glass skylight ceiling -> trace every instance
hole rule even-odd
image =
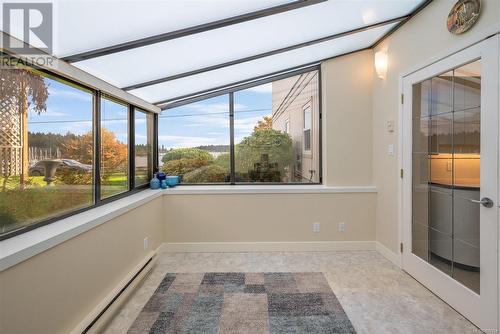
[[[69,57],[75,66],[152,103],[162,102],[307,64],[370,47],[425,2],[425,0],[222,0],[163,0],[129,1],[107,0],[95,1],[73,0],[61,0],[54,2],[56,42],[53,55],[62,58]],[[193,33],[127,47],[118,52],[114,49],[103,54],[94,52],[117,45],[190,28],[253,13],[261,13],[270,9],[274,12],[210,29]]]
[[[268,8],[294,2],[294,0],[148,0],[57,0],[54,7],[56,22],[57,43],[54,54],[59,57],[63,57],[116,44],[178,30]]]
[[[157,103],[167,99],[171,99],[200,91],[222,86],[263,75],[322,60],[337,55],[342,54],[369,47],[391,29],[396,24],[394,23],[355,34],[350,35],[333,40],[255,60],[227,67],[220,69],[186,77],[130,91],[131,93],[149,101]]]

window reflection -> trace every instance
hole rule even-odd
[[[101,98],[101,134],[100,138],[101,146],[101,161],[100,165],[101,185],[101,198],[106,198],[129,190],[128,165],[128,106],[117,102],[108,98]]]
[[[168,109],[159,116],[159,165],[166,174],[181,176],[183,183],[224,183],[230,181],[229,101],[228,95],[224,95],[213,98],[189,104],[176,108]]]
[[[0,193],[0,235],[57,216],[93,205],[93,166],[94,140],[92,123],[93,117],[93,97],[92,93],[72,83],[32,70],[1,68],[0,73],[1,88],[0,93],[0,170],[1,174]]]
[[[312,71],[241,91],[235,92],[235,166],[236,182],[309,183],[319,183],[319,126],[318,71]]]
[[[480,223],[479,206],[469,200],[478,200],[480,192],[480,167],[481,61],[476,61],[413,86],[413,153],[412,240],[412,252],[476,292],[480,293]]]
[[[151,177],[151,173],[153,162],[153,115],[144,112],[140,110],[136,109],[134,113],[134,128],[135,132],[134,136],[135,154],[134,167],[135,165],[135,180],[134,184],[136,187],[148,183]]]

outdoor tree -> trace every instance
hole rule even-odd
[[[28,178],[28,111],[38,114],[45,112],[47,108],[46,103],[49,95],[48,86],[41,75],[29,70],[13,68],[9,69],[3,68],[0,72],[0,107],[2,111],[2,121],[10,126],[10,128],[4,128],[4,134],[10,133],[9,145],[14,146],[18,145],[21,146],[21,175],[20,179],[21,185],[25,184]],[[18,169],[12,166],[12,161],[1,160],[3,182],[3,189],[5,190],[7,179]],[[20,142],[16,143],[11,142],[13,137],[17,137]],[[5,119],[5,118],[17,117],[17,119]],[[12,133],[16,131],[23,131],[20,133]],[[17,112],[12,113],[13,109]]]
[[[127,145],[119,141],[114,133],[102,127],[101,132],[101,154],[102,168],[101,177],[105,180],[111,176],[111,174],[119,172],[126,172],[128,160],[128,152]],[[61,144],[61,150],[64,156],[86,164],[92,164],[94,152],[94,146],[93,135],[92,131],[67,141]]]
[[[264,115],[263,120],[259,120],[257,125],[254,128],[254,132],[256,132],[262,130],[267,130],[272,129],[272,117],[266,116],[265,117]]]
[[[237,179],[242,180],[277,182],[281,181],[289,171],[294,158],[292,138],[287,134],[272,128],[272,117],[265,116],[255,127],[251,135],[243,139],[239,144],[235,145],[235,163]],[[222,153],[215,158],[208,152],[200,148],[180,148],[170,150],[162,157],[163,165],[162,169],[166,174],[183,176],[183,182],[224,182],[230,173],[230,153]]]
[[[235,146],[235,153],[236,171],[240,174],[246,175],[253,181],[260,181],[277,182],[281,181],[288,171],[293,160],[293,146],[291,137],[285,133],[274,129],[266,128],[261,126],[255,128],[254,132],[249,136],[244,138],[240,143]]]

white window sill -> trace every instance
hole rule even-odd
[[[376,188],[372,186],[358,187],[329,187],[322,185],[243,185],[229,186],[219,185],[201,186],[183,186],[162,190],[145,190],[101,206],[86,211],[13,237],[0,242],[0,272],[9,268],[38,254],[83,233],[154,199],[164,195],[216,194],[309,194],[332,193],[376,193]]]
[[[305,194],[328,193],[376,193],[376,186],[357,186],[351,187],[316,185],[197,185],[193,186],[187,185],[181,185],[176,187],[163,190],[163,193],[167,195],[176,195],[209,194]]]
[[[150,201],[155,198],[162,196],[162,192],[148,189],[112,202],[83,212],[13,237],[5,240],[0,241],[0,272],[46,250],[89,230],[106,222],[120,215]]]

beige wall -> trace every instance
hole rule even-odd
[[[324,121],[323,142],[324,147],[323,154],[325,165],[323,175],[327,185],[336,186],[351,186],[358,185],[363,186],[372,184],[372,112],[373,52],[369,50],[333,59],[322,64],[323,114]]]
[[[374,181],[378,191],[376,211],[376,229],[377,240],[395,252],[397,251],[399,237],[397,208],[399,175],[397,156],[387,156],[387,146],[392,143],[397,147],[397,130],[393,133],[387,132],[385,122],[392,119],[398,125],[399,91],[399,81],[402,73],[426,62],[437,55],[443,53],[477,33],[499,21],[500,1],[496,0],[482,0],[482,15],[475,27],[463,35],[457,36],[450,34],[446,27],[446,19],[449,12],[456,0],[439,0],[432,3],[377,47],[375,51],[382,49],[387,50],[389,58],[389,69],[385,80],[375,78],[373,88],[373,163]]]
[[[144,259],[148,252],[158,247],[163,240],[164,227],[161,223],[161,197],[146,204],[27,260],[0,273],[0,333],[17,334],[28,333],[46,334],[68,333],[86,317],[126,276],[136,266]],[[143,250],[143,238],[149,236],[149,250]]]
[[[375,193],[356,193],[354,194],[254,194],[202,195],[170,195],[164,196],[166,235],[165,241],[170,243],[187,242],[283,242],[306,241],[372,241],[375,237],[374,215]],[[313,233],[311,225],[315,222],[321,223],[321,233]],[[346,231],[342,233],[338,231],[338,222],[346,222]]]
[[[166,220],[166,242],[264,242],[301,241],[358,241],[375,240],[375,193],[352,193],[350,194],[269,194],[187,195],[165,196]],[[330,186],[372,186],[372,120],[373,52],[364,51],[322,63],[323,133],[323,169],[324,183]],[[321,222],[321,233],[312,233],[313,222]],[[345,222],[347,227],[344,233],[338,232],[338,222]]]

